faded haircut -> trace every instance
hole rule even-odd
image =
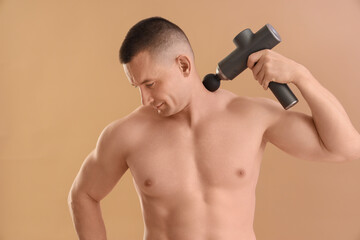
[[[128,32],[121,46],[119,53],[119,59],[122,64],[126,64],[130,62],[137,54],[145,50],[152,54],[157,54],[167,50],[175,44],[180,42],[187,44],[193,56],[193,52],[189,41],[182,29],[175,24],[163,18],[159,17],[152,17],[150,18],[144,19],[139,22],[132,27]]]

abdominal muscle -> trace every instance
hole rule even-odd
[[[213,190],[212,193],[207,193],[208,197],[208,201],[204,201],[204,196],[198,190],[193,193],[185,193],[180,197],[168,201],[153,199],[148,199],[144,196],[141,200],[145,225],[145,231],[144,240],[191,240],[195,239],[200,240],[257,240],[253,231],[253,225],[255,205],[255,194],[252,192],[227,192],[220,190]]]

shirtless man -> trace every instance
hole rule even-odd
[[[130,83],[140,89],[142,105],[129,115],[108,125],[101,134],[95,148],[85,160],[74,182],[69,195],[69,204],[77,233],[80,240],[106,240],[105,226],[101,215],[100,202],[113,188],[126,171],[130,169],[141,204],[145,226],[144,240],[256,240],[253,225],[255,206],[255,191],[262,158],[266,144],[270,142],[291,155],[307,160],[341,162],[358,159],[360,155],[360,137],[338,100],[317,81],[305,67],[273,51],[265,50],[254,53],[248,58],[248,66],[253,72],[255,78],[266,90],[269,82],[292,83],[297,86],[311,109],[312,116],[290,110],[284,110],[277,101],[265,98],[240,97],[226,90],[207,91],[195,69],[193,51],[183,31],[171,22],[161,18],[150,18],[137,23],[128,33],[120,50],[120,58]]]

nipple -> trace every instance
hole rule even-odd
[[[245,176],[245,170],[243,169],[238,169],[240,170],[237,170],[236,174],[238,175],[236,176],[243,177]]]
[[[152,185],[152,181],[150,179],[146,179],[148,180],[145,180],[144,184],[146,187],[150,187]]]

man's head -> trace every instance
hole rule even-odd
[[[147,51],[154,56],[160,56],[160,54],[164,54],[176,45],[180,46],[182,43],[182,47],[193,54],[189,41],[187,37],[183,31],[178,26],[171,22],[163,18],[159,17],[153,17],[142,20],[133,26],[128,32],[123,42],[119,54],[121,64],[126,64],[130,62],[137,54],[143,51]]]
[[[191,97],[190,84],[195,72],[193,52],[188,39],[183,31],[176,25],[163,18],[157,17],[141,20],[130,29],[125,38],[120,49],[120,62],[123,64],[125,72],[132,85],[139,86],[143,105],[150,105],[155,108],[162,104],[162,106],[158,109],[158,113],[164,116],[170,116],[180,111],[188,105]]]

